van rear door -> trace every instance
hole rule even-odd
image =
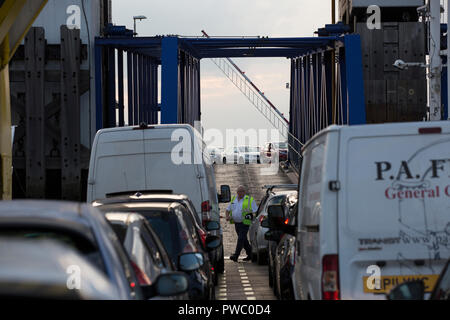
[[[200,179],[201,175],[198,167],[195,163],[193,157],[193,143],[192,132],[186,128],[180,127],[162,127],[158,128],[144,130],[145,169],[146,185],[147,190],[171,190],[176,194],[185,194],[190,198],[198,212],[201,212],[202,192],[200,185]],[[174,138],[182,136],[183,140],[172,141],[172,135],[175,130],[179,130],[179,135],[176,131]],[[191,140],[190,144],[185,140]],[[181,147],[186,146],[186,148]]]
[[[341,132],[340,169],[340,179],[342,188],[339,193],[339,259],[341,299],[385,299],[384,294],[403,281],[423,279],[429,293],[450,254],[450,125],[445,122],[432,123],[417,123],[343,128]],[[441,130],[434,130],[430,126],[438,126]]]
[[[140,130],[125,130],[121,130],[101,132],[97,135],[96,140],[91,158],[91,165],[89,175],[90,192],[88,194],[88,201],[92,202],[99,199],[104,199],[108,193],[112,193],[128,191],[145,190],[145,176],[143,172],[145,165],[143,138],[143,132]]]

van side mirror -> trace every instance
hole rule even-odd
[[[222,185],[220,189],[221,189],[221,193],[222,194],[218,195],[219,201],[219,203],[227,203],[231,202],[231,191],[230,186],[226,185]]]
[[[419,280],[420,281],[415,281],[407,282],[403,283],[391,290],[389,294],[387,294],[387,300],[424,300],[425,290],[425,285],[423,281]]]
[[[284,211],[282,206],[280,205],[272,205],[268,207],[268,219],[270,227],[273,228],[279,229],[279,228],[284,226],[283,222],[284,218]]]

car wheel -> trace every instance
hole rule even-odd
[[[278,300],[280,296],[279,297],[277,278],[276,270],[273,270],[273,289],[274,295],[275,295]],[[276,269],[275,267],[274,269]]]
[[[251,242],[251,259],[252,263],[256,262],[257,260],[257,256],[255,247],[253,242]]]
[[[227,162],[226,158],[224,156],[223,160],[223,164],[226,164]]]
[[[210,291],[209,300],[216,300],[215,289],[214,287],[211,287]]]
[[[258,265],[265,265],[267,262],[267,255],[263,253],[259,250],[257,252],[257,261]]]
[[[221,252],[221,257],[220,259],[217,263],[216,268],[217,273],[223,274],[224,272],[224,250],[222,245]]]
[[[273,276],[272,271],[270,266],[270,262],[268,266],[269,280],[269,287],[273,288]]]

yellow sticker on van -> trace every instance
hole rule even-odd
[[[373,286],[373,278],[372,276],[368,284],[369,277],[363,277],[363,287],[365,293],[373,293],[384,294],[388,293],[397,286],[404,282],[407,282],[420,280],[424,281],[425,287],[425,292],[431,292],[433,289],[440,275],[402,275],[400,276],[382,276],[380,280],[380,285],[379,289],[375,288],[371,289],[368,285]]]

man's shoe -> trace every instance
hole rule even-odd
[[[238,257],[234,256],[230,256],[230,260],[235,261],[233,262],[237,262],[238,261]]]
[[[251,261],[251,259],[252,261],[251,256],[248,256],[242,260],[244,261],[248,262],[246,261]]]

